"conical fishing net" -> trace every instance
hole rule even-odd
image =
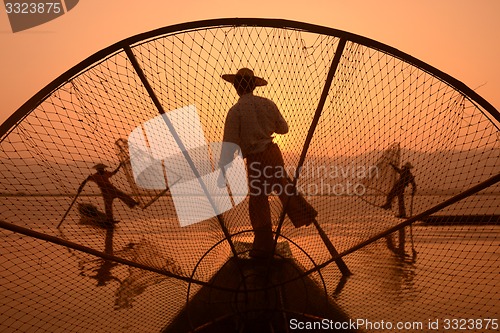
[[[453,78],[397,50],[371,40],[337,30],[282,20],[231,19],[190,23],[162,29],[127,39],[99,52],[63,74],[20,108],[0,129],[1,221],[0,327],[2,332],[108,332],[251,331],[254,322],[262,322],[261,332],[303,328],[328,318],[334,326],[350,318],[361,330],[372,331],[403,329],[428,330],[437,325],[441,331],[464,328],[474,332],[498,328],[500,291],[498,287],[500,242],[499,197],[499,113],[478,95]],[[270,196],[273,230],[277,241],[275,258],[263,263],[248,257],[254,236],[249,217],[248,198],[232,189],[221,200],[221,211],[212,214],[215,204],[201,192],[194,196],[176,191],[177,186],[189,184],[184,175],[176,177],[184,167],[193,172],[192,184],[215,171],[227,112],[239,98],[231,85],[220,78],[246,66],[269,83],[254,92],[274,101],[289,125],[289,133],[273,138],[283,153],[286,170],[300,192],[318,212],[317,223],[295,229],[277,196]],[[112,185],[139,204],[134,206],[116,197],[112,204],[113,222],[106,214],[105,203],[96,182],[83,180],[95,173],[94,165],[104,163],[108,172],[117,171],[110,179]],[[404,186],[385,209],[381,208],[409,161],[416,186]],[[145,154],[147,180],[138,181],[133,162],[142,151],[131,144],[137,144],[151,154]],[[175,128],[162,127],[160,136],[151,136],[152,120],[159,118]],[[172,158],[152,158],[154,147],[172,147]],[[183,212],[201,212],[199,220],[182,225]]]

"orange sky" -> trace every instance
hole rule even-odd
[[[498,12],[500,14],[500,0],[422,0],[410,2],[405,1],[317,0],[300,1],[292,0],[282,1],[256,0],[251,2],[219,0],[211,1],[188,0],[175,2],[159,0],[138,1],[112,0],[106,1],[82,0],[73,10],[55,20],[23,32],[12,33],[3,6],[0,15],[0,87],[1,95],[0,124],[29,98],[56,77],[85,58],[108,45],[135,34],[173,24],[204,19],[228,17],[252,17],[283,18],[321,25],[348,31],[374,39],[402,50],[432,65],[462,81],[475,90],[494,106],[500,110],[500,45]]]

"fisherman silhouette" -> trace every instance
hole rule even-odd
[[[277,144],[273,142],[273,133],[286,134],[289,126],[272,100],[252,94],[257,86],[267,86],[267,81],[254,75],[253,71],[247,68],[242,68],[235,74],[228,74],[222,75],[223,79],[233,84],[239,97],[238,102],[229,109],[225,123],[223,141],[234,143],[240,147],[242,155],[246,158],[249,189],[249,212],[251,224],[254,231],[254,240],[250,256],[256,258],[263,258],[272,256],[274,243],[272,229],[270,206],[268,198],[272,192],[277,193],[282,203],[288,202],[286,212],[296,228],[311,224],[317,215],[317,211],[309,204],[301,194],[296,192],[293,188],[285,169],[282,154]],[[234,145],[224,145],[222,151],[219,165],[224,173],[224,167],[232,161],[236,149]],[[219,187],[225,186],[224,177],[219,177]]]
[[[107,218],[107,222],[111,225],[117,222],[113,219],[113,212],[112,208],[113,200],[117,198],[123,201],[129,208],[133,208],[139,204],[138,202],[128,195],[118,189],[111,183],[109,179],[117,173],[123,164],[122,162],[115,170],[110,172],[105,170],[108,167],[100,162],[93,167],[97,172],[87,177],[82,183],[78,189],[78,193],[81,192],[85,184],[89,181],[96,183],[100,190],[104,201],[106,218]]]
[[[407,162],[400,169],[390,162],[390,164],[399,174],[399,178],[390,191],[387,196],[386,203],[380,207],[388,210],[392,208],[392,202],[395,197],[399,198],[398,199],[399,213],[396,217],[402,218],[406,218],[406,214],[404,198],[404,192],[406,187],[411,184],[412,186],[412,195],[416,194],[416,185],[415,180],[413,175],[410,171],[413,167],[411,163]]]

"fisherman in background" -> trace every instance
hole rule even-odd
[[[390,191],[387,196],[386,203],[380,207],[388,210],[392,208],[392,202],[395,197],[399,198],[398,199],[399,211],[398,218],[406,218],[406,214],[404,198],[404,192],[406,187],[411,184],[412,186],[412,197],[416,192],[416,185],[414,177],[410,170],[410,169],[414,168],[410,162],[406,162],[400,169],[390,162],[390,164],[399,174],[399,178]]]
[[[286,134],[289,126],[272,100],[252,94],[257,86],[266,86],[268,81],[254,75],[253,71],[247,68],[242,68],[235,74],[229,74],[222,75],[223,79],[233,84],[239,97],[238,102],[230,108],[225,121],[223,142],[231,142],[240,147],[242,155],[246,158],[249,188],[249,211],[250,219],[254,233],[254,240],[250,256],[256,258],[264,258],[272,256],[274,240],[273,238],[270,206],[268,198],[274,190],[279,189],[279,197],[283,204],[287,203],[287,213],[296,228],[312,223],[318,213],[297,191],[291,192],[291,182],[286,174],[282,154],[277,144],[273,142],[273,133]],[[225,168],[233,159],[236,147],[224,144],[219,165],[224,175]],[[219,187],[226,186],[223,177],[219,177]]]
[[[113,200],[117,198],[123,201],[129,208],[133,208],[139,204],[139,203],[130,196],[123,192],[119,190],[111,183],[109,179],[117,173],[123,164],[124,163],[120,163],[118,167],[113,171],[106,171],[107,166],[101,163],[94,165],[93,168],[97,170],[97,172],[87,177],[82,183],[78,189],[78,193],[81,192],[85,184],[89,181],[96,183],[100,190],[104,201],[106,218],[108,223],[112,225],[116,222],[113,217],[113,212],[112,208]]]

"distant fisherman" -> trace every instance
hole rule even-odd
[[[97,172],[87,177],[83,182],[78,189],[78,193],[80,193],[87,181],[91,181],[95,182],[100,189],[103,197],[105,207],[105,211],[108,223],[115,223],[113,216],[112,205],[115,198],[122,200],[129,208],[133,208],[139,204],[131,197],[125,193],[119,190],[113,185],[111,183],[109,179],[116,174],[123,164],[121,162],[119,165],[114,171],[111,172],[104,170],[108,167],[100,162],[93,167]]]
[[[386,203],[380,207],[388,210],[392,208],[392,202],[395,197],[399,198],[398,199],[399,209],[399,215],[396,217],[402,218],[406,218],[406,215],[404,199],[404,192],[406,187],[411,184],[412,186],[412,195],[416,194],[416,185],[415,180],[413,175],[410,171],[413,167],[411,163],[407,162],[400,169],[390,162],[390,164],[400,175],[398,181],[394,185],[390,192],[388,193]]]

